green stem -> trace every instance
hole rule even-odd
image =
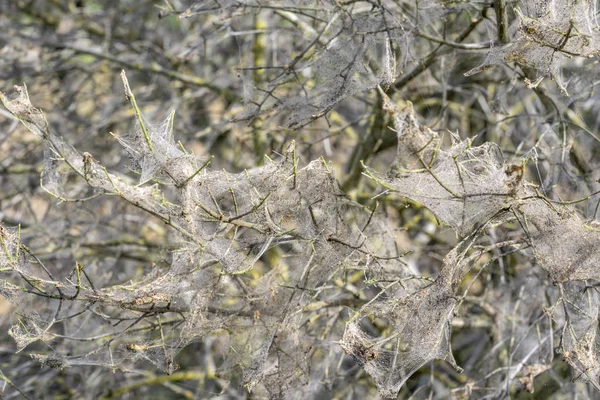
[[[122,70],[121,75],[123,82],[125,93],[126,98],[130,101],[143,133],[147,144],[151,152],[154,154],[154,150],[146,127],[143,120],[141,113],[139,109],[133,93],[130,88],[128,80],[126,76],[125,70]]]

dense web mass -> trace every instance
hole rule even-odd
[[[571,210],[561,205],[552,205],[542,199],[535,198],[535,194],[531,193],[532,197],[524,204],[518,208],[524,225],[529,233],[534,253],[539,263],[548,273],[554,282],[598,280],[600,276],[597,266],[597,259],[600,254],[600,231],[587,223]]]
[[[353,316],[346,326],[343,339],[340,344],[346,353],[351,355],[374,379],[382,396],[388,398],[395,397],[408,378],[421,367],[432,360],[439,359],[447,360],[455,369],[460,370],[455,361],[450,348],[450,335],[451,323],[457,303],[452,286],[461,278],[452,275],[459,274],[461,262],[458,248],[446,257],[444,266],[439,276],[434,282],[409,291],[393,288],[392,285],[401,286],[399,281],[394,282],[386,287],[379,297],[362,307],[357,315]],[[376,321],[387,325],[386,334],[378,337],[368,333],[375,331],[372,324]]]
[[[36,259],[18,239],[4,230],[3,268],[28,282],[39,281],[34,275],[41,266],[48,278],[36,289],[51,299],[59,312],[23,312],[22,322],[10,331],[21,349],[36,341],[61,343],[54,354],[37,357],[45,364],[62,368],[81,363],[127,369],[128,362],[147,361],[171,374],[177,369],[174,359],[180,349],[217,331],[228,332],[228,341],[233,351],[229,362],[242,368],[244,384],[250,389],[259,384],[272,395],[296,387],[306,381],[310,372],[307,361],[323,330],[331,330],[331,326],[315,324],[308,334],[303,328],[321,309],[338,308],[354,303],[352,298],[341,297],[330,285],[350,266],[372,265],[364,271],[383,276],[382,270],[407,275],[394,240],[386,234],[381,217],[348,200],[340,191],[328,165],[320,159],[302,168],[297,168],[293,145],[280,161],[237,174],[213,170],[204,162],[184,153],[163,132],[168,123],[163,124],[163,130],[138,124],[133,134],[120,140],[133,160],[132,167],[155,184],[135,185],[126,177],[111,173],[89,154],[81,154],[48,129],[43,115],[31,106],[25,89],[19,89],[15,99],[2,98],[5,105],[35,131],[39,130],[51,149],[62,156],[67,164],[91,186],[103,193],[111,193],[157,217],[177,232],[179,237],[165,267],[155,266],[134,282],[101,286],[78,264],[66,281],[59,280],[42,264],[36,267]],[[127,323],[105,330],[94,324],[83,330],[80,325],[85,318],[96,318],[107,314]],[[267,253],[281,259],[274,270],[265,271],[260,258]],[[2,294],[9,299],[21,289],[3,279]],[[241,275],[252,270],[263,276],[250,287]],[[57,334],[52,327],[59,322],[64,326],[65,334]],[[175,202],[167,201],[165,189],[175,191]],[[81,337],[94,337],[99,339],[80,342]],[[144,166],[153,165],[147,173]],[[159,175],[163,183],[154,180]]]
[[[351,13],[342,12],[334,2],[325,2],[318,7],[318,21],[328,21],[316,28],[292,18],[292,22],[306,32],[303,36],[308,45],[298,54],[292,54],[282,60],[282,65],[272,66],[264,70],[251,64],[240,69],[244,84],[246,112],[238,118],[253,119],[265,114],[271,115],[276,113],[288,115],[283,123],[289,127],[299,127],[328,114],[334,106],[349,97],[381,85],[388,87],[397,76],[396,51],[408,34],[399,22],[394,14],[379,7],[359,6]],[[251,80],[257,69],[269,77],[267,86],[260,86]],[[297,2],[287,2],[277,5],[286,8],[295,9]],[[226,4],[218,4],[225,12],[228,8]],[[257,60],[248,60],[249,64]]]
[[[506,165],[499,149],[495,144],[487,143],[473,148],[469,141],[463,142],[459,141],[450,133],[454,144],[448,149],[440,149],[441,137],[426,126],[421,126],[416,119],[410,101],[402,108],[394,104],[384,95],[384,107],[393,115],[394,127],[398,136],[398,154],[396,164],[390,173],[384,176],[368,169],[368,174],[383,186],[403,196],[421,203],[435,213],[439,220],[447,224],[460,235],[464,236],[475,226],[481,225],[514,203],[516,193],[522,177],[519,165]]]
[[[120,140],[132,159],[132,168],[142,176],[142,185],[133,185],[127,177],[109,173],[92,155],[79,153],[49,129],[43,113],[31,105],[25,88],[17,88],[16,99],[1,98],[6,107],[46,141],[48,149],[59,156],[92,187],[103,193],[111,193],[159,218],[179,234],[166,267],[155,266],[134,283],[105,285],[93,280],[79,263],[65,281],[57,278],[20,240],[18,231],[2,228],[1,267],[49,298],[55,309],[35,310],[14,280],[3,279],[1,291],[4,298],[21,301],[22,318],[9,332],[21,350],[36,342],[55,343],[55,353],[34,355],[42,363],[57,369],[75,365],[104,365],[114,368],[127,368],[128,363],[147,361],[171,374],[177,369],[175,358],[180,350],[193,341],[204,340],[216,332],[228,332],[217,340],[226,341],[233,351],[223,364],[231,371],[240,366],[244,385],[251,391],[258,387],[275,397],[299,390],[329,368],[311,372],[310,358],[327,356],[317,349],[323,335],[339,332],[337,350],[329,347],[327,357],[340,357],[340,350],[351,356],[374,380],[383,397],[395,397],[410,376],[432,360],[442,359],[460,371],[452,353],[450,335],[455,316],[464,299],[461,284],[484,253],[503,247],[516,251],[530,247],[536,260],[564,293],[557,300],[565,305],[564,315],[552,317],[562,321],[564,358],[589,382],[596,380],[597,343],[594,312],[597,292],[569,289],[574,283],[598,278],[594,265],[599,242],[598,231],[587,225],[567,206],[550,203],[524,183],[521,165],[507,165],[497,146],[487,143],[475,147],[451,134],[452,144],[444,149],[440,135],[419,123],[409,102],[397,106],[383,92],[384,108],[391,116],[398,139],[397,160],[386,175],[367,168],[367,174],[385,189],[423,204],[464,239],[447,254],[436,278],[415,278],[402,262],[393,231],[382,216],[348,200],[340,190],[329,166],[320,159],[298,169],[293,143],[281,160],[240,173],[211,170],[208,160],[200,160],[176,146],[169,129],[171,117],[157,128],[140,117],[134,132]],[[522,338],[510,355],[519,365],[508,371],[507,379],[519,378],[524,382],[546,369],[550,336],[532,336],[531,327],[520,331],[507,325],[509,336]],[[334,288],[344,284],[338,277],[350,268],[380,284],[373,298],[346,298]],[[484,247],[474,245],[487,228],[512,219],[518,221],[527,237]],[[357,307],[338,328],[318,322],[317,314],[323,309],[340,309],[352,305]],[[94,318],[109,314],[126,324],[105,330],[91,324],[82,327],[82,318]],[[276,267],[267,271],[261,259],[267,254],[280,260]],[[530,316],[541,331],[548,332],[547,319]],[[261,277],[250,287],[242,277],[252,271]],[[545,306],[542,297],[532,297],[530,310]],[[537,357],[525,350],[534,339]],[[569,310],[585,301],[592,307]],[[174,200],[167,201],[167,190],[175,192]],[[61,323],[62,334],[53,328]],[[85,336],[99,339],[80,341]]]
[[[600,203],[587,202],[588,216],[581,213],[580,200],[562,201],[561,183],[588,199],[597,199],[597,167],[586,144],[599,140],[576,104],[537,110],[537,103],[501,93],[521,82],[499,74],[497,81],[454,79],[450,67],[462,73],[480,62],[481,49],[489,52],[483,64],[466,72],[469,76],[501,63],[516,62],[527,77],[524,96],[551,96],[532,91],[548,75],[565,88],[559,77],[568,58],[596,56],[599,48],[595,1],[523,1],[515,12],[511,43],[497,41],[491,15],[500,3],[457,1],[340,2],[336,1],[198,1],[182,11],[167,2],[159,14],[201,25],[185,46],[175,40],[163,44],[187,55],[204,46],[200,69],[173,53],[158,63],[138,64],[128,46],[122,55],[118,39],[102,60],[177,80],[182,100],[194,99],[192,117],[171,112],[159,123],[141,113],[124,71],[121,76],[135,123],[130,131],[110,137],[130,163],[95,149],[84,153],[82,144],[60,136],[31,102],[25,86],[0,97],[7,110],[31,131],[44,152],[41,187],[61,204],[83,204],[80,213],[22,229],[0,225],[0,295],[14,306],[15,316],[8,331],[19,354],[58,373],[74,366],[133,375],[156,370],[176,376],[182,356],[201,358],[202,381],[219,380],[218,390],[200,395],[250,394],[258,398],[372,398],[378,392],[382,397],[511,398],[517,388],[532,392],[541,379],[553,379],[561,358],[575,380],[600,390],[598,315],[600,232],[596,218]],[[208,142],[221,140],[244,149],[229,158],[246,158],[252,141],[255,164],[233,163],[217,169]],[[338,160],[348,154],[354,145],[345,185],[337,182]],[[186,134],[202,143],[197,156],[178,141]],[[327,162],[314,147],[333,145],[337,159]],[[61,51],[97,57],[65,42],[56,44]],[[208,106],[224,109],[219,122],[210,120]],[[210,130],[227,126],[232,132],[194,132],[206,124]],[[576,125],[586,134],[569,138],[566,129]],[[171,60],[194,76],[168,70]],[[239,74],[232,84],[221,78],[233,69]],[[415,375],[431,382],[414,390]],[[19,58],[22,36],[9,53]],[[212,67],[214,82],[201,79]],[[102,397],[103,384],[89,396]],[[125,222],[101,225],[117,216]],[[277,156],[261,158],[268,148]],[[251,124],[232,128],[240,119]],[[113,254],[127,252],[127,261]]]
[[[561,76],[561,68],[567,59],[574,57],[592,57],[600,52],[600,32],[597,21],[597,6],[595,1],[591,0],[572,1],[568,0],[546,1],[524,1],[522,8],[516,9],[520,22],[516,36],[512,42],[504,46],[495,47],[489,54],[484,64],[465,73],[468,77],[503,62],[515,62],[523,66],[537,69],[537,77],[530,77],[531,85],[535,86],[546,76],[552,77],[560,88],[566,93],[563,80]]]
[[[563,342],[563,358],[576,372],[575,378],[591,383],[596,389],[600,391],[599,376],[600,378],[599,355],[600,345],[598,334],[599,301],[597,292],[588,288],[580,282],[565,285],[563,292],[563,306],[568,317],[564,326],[562,338]]]

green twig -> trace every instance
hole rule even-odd
[[[128,80],[126,76],[125,70],[122,70],[121,77],[123,82],[126,99],[130,101],[145,138],[147,144],[151,152],[154,154],[154,150],[146,127],[141,113],[139,109],[133,93],[131,90]]]
[[[211,156],[200,168],[184,181],[182,182],[180,186],[184,186],[191,180],[199,173],[210,164],[210,162],[214,159],[214,155],[211,155]]]

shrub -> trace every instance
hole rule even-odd
[[[2,8],[4,79],[18,85],[1,95],[3,140],[0,282],[4,331],[14,339],[1,357],[6,396],[42,397],[205,396],[290,398],[354,396],[358,397],[519,398],[534,390],[547,398],[560,392],[587,397],[600,390],[597,335],[600,240],[597,215],[600,202],[595,59],[598,51],[596,5],[590,1],[472,3],[426,0],[411,2],[165,2],[157,16],[150,1],[107,5],[94,2],[16,2]]]

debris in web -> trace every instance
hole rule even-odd
[[[523,203],[517,208],[521,217],[520,221],[530,238],[535,257],[539,263],[549,275],[553,282],[558,283],[573,281],[596,280],[600,279],[600,272],[597,265],[597,261],[600,256],[600,231],[583,221],[574,210],[559,204],[553,204],[531,191],[529,197],[525,196]]]
[[[439,220],[447,224],[460,235],[464,236],[475,226],[481,225],[514,203],[515,195],[521,183],[523,167],[519,165],[505,165],[500,149],[490,142],[474,148],[469,140],[461,142],[454,134],[450,133],[453,144],[447,149],[440,148],[441,140],[440,135],[417,121],[410,101],[400,106],[394,103],[382,91],[384,110],[392,114],[394,126],[398,137],[398,148],[396,161],[391,171],[386,176],[367,168],[366,173],[383,187],[399,195],[421,203],[432,211]]]
[[[566,87],[561,77],[561,68],[565,61],[572,57],[584,57],[589,58],[597,55],[600,49],[600,32],[596,21],[597,9],[596,2],[591,0],[572,1],[568,0],[544,1],[526,0],[521,9],[515,9],[520,21],[517,33],[512,42],[504,46],[493,48],[482,65],[466,72],[466,76],[474,75],[502,62],[515,62],[523,66],[533,68],[538,71],[538,76],[530,83],[533,87],[546,76],[552,77],[561,91],[567,95]]]
[[[486,294],[485,298],[488,308],[487,312],[497,318],[497,343],[506,343],[506,346],[496,346],[490,350],[490,357],[486,357],[486,362],[480,362],[478,366],[481,370],[482,380],[476,384],[492,398],[503,398],[507,396],[506,391],[512,381],[518,380],[526,391],[534,392],[534,378],[551,367],[555,355],[554,340],[556,335],[552,313],[552,302],[556,299],[547,292],[548,280],[545,273],[538,269],[528,268],[515,272],[523,285],[504,285]],[[496,358],[491,356],[501,352],[505,354]]]
[[[98,157],[81,153],[67,144],[45,124],[43,113],[35,111],[23,89],[16,99],[2,98],[8,109],[44,138],[46,146],[91,186],[140,208],[173,229],[170,241],[174,247],[162,266],[148,266],[141,275],[121,284],[99,285],[89,267],[75,263],[72,269],[55,276],[42,272],[34,255],[23,251],[11,235],[5,235],[7,251],[0,256],[2,268],[11,268],[15,276],[0,283],[2,293],[26,290],[44,274],[44,283],[36,286],[42,294],[53,299],[48,307],[33,307],[22,314],[22,322],[11,331],[21,348],[41,340],[52,344],[54,352],[36,355],[40,361],[62,368],[77,365],[101,365],[115,369],[128,369],[135,363],[149,363],[170,374],[177,369],[175,357],[182,348],[209,335],[227,336],[232,351],[223,362],[231,370],[241,368],[244,382],[249,389],[276,396],[305,384],[311,372],[308,366],[312,348],[320,345],[319,337],[335,327],[324,324],[314,324],[309,333],[303,328],[324,310],[339,312],[357,299],[346,297],[344,287],[332,290],[329,282],[339,282],[349,268],[372,277],[390,276],[403,277],[409,275],[394,237],[380,227],[386,224],[386,218],[346,198],[340,190],[330,165],[320,159],[300,168],[293,147],[277,161],[239,173],[211,170],[208,160],[194,157],[176,148],[169,129],[170,119],[156,128],[144,121],[144,130],[140,122],[132,134],[119,138],[143,178],[158,181],[152,185],[139,185],[126,176],[109,172]],[[57,185],[69,185],[61,176],[61,165],[53,165],[51,171],[59,174],[54,181]],[[87,324],[89,319],[120,319],[120,324]],[[278,259],[268,271],[262,258],[269,256]],[[65,334],[47,328],[59,321]],[[7,257],[16,253],[21,254],[18,266]],[[342,330],[343,320],[336,318],[335,329]],[[251,282],[247,277],[250,273],[260,278]],[[57,303],[63,304],[56,315]],[[172,192],[168,202],[166,191]]]
[[[396,398],[401,387],[412,374],[428,362],[438,359],[445,360],[458,371],[461,371],[453,357],[450,345],[451,322],[454,316],[454,311],[458,303],[455,294],[458,285],[467,271],[470,261],[464,257],[473,242],[470,236],[448,253],[444,260],[443,268],[435,281],[410,292],[394,290],[392,294],[384,290],[375,298],[360,309],[347,324],[341,345],[345,352],[354,358],[374,380],[382,397]],[[384,335],[375,335],[375,323],[385,326]],[[398,281],[392,284],[399,285]]]
[[[474,228],[480,226],[493,217],[508,216],[504,211],[513,210],[521,215],[521,224],[528,234],[536,259],[555,283],[576,280],[600,279],[594,262],[600,253],[600,232],[583,221],[574,210],[559,204],[553,204],[523,182],[524,164],[505,164],[500,150],[490,142],[474,148],[468,141],[460,141],[451,133],[453,144],[447,149],[441,148],[439,135],[417,121],[409,101],[402,106],[396,105],[384,94],[384,109],[392,114],[399,141],[396,163],[387,176],[367,168],[366,173],[383,187],[399,195],[421,203],[433,212],[439,220],[450,226],[457,234],[464,236]]]
[[[8,334],[14,339],[17,346],[17,352],[24,350],[28,345],[37,341],[47,342],[51,340],[52,336],[46,332],[49,327],[47,323],[45,324],[37,313],[31,311],[26,318],[22,318],[19,323],[14,325],[9,329]]]
[[[561,285],[562,303],[566,320],[563,328],[562,339],[563,360],[567,362],[574,370],[573,379],[592,384],[596,389],[600,391],[600,341],[598,335],[598,322],[600,302],[598,296],[598,291],[582,282],[573,282]]]
[[[14,89],[17,94],[15,98],[9,100],[2,92],[0,95],[0,99],[5,107],[14,115],[19,117],[20,121],[32,132],[43,138],[45,138],[49,130],[48,123],[43,113],[40,109],[33,107],[29,99],[26,86],[15,86]]]
[[[21,242],[18,229],[1,228],[0,266],[3,270],[0,293],[11,301],[20,301],[21,316],[10,332],[21,350],[41,340],[52,348],[33,357],[48,366],[59,368],[80,365],[97,365],[125,370],[137,363],[148,363],[170,374],[177,369],[176,356],[186,345],[215,335],[231,350],[223,356],[221,376],[232,380],[237,375],[256,396],[279,397],[317,387],[313,380],[323,378],[309,368],[313,357],[331,357],[319,373],[337,368],[341,348],[371,375],[382,396],[393,397],[418,368],[434,360],[445,360],[458,370],[449,342],[454,315],[463,298],[459,288],[478,257],[499,247],[529,247],[537,262],[559,287],[580,287],[562,296],[565,309],[564,347],[571,365],[587,379],[596,379],[595,287],[581,282],[598,278],[594,266],[600,242],[597,232],[567,206],[544,199],[524,180],[524,164],[507,164],[497,146],[487,143],[477,147],[449,132],[452,143],[444,148],[441,135],[419,123],[409,102],[395,104],[384,94],[384,109],[391,114],[399,143],[395,163],[387,174],[367,168],[365,173],[387,190],[423,204],[464,239],[445,256],[441,270],[432,278],[417,276],[401,261],[403,255],[396,237],[398,228],[376,209],[350,201],[340,189],[330,165],[320,159],[300,168],[293,144],[279,159],[237,174],[210,168],[210,159],[194,157],[175,145],[168,118],[159,128],[141,121],[132,134],[119,138],[144,182],[154,180],[153,185],[139,185],[126,175],[109,172],[99,160],[68,145],[48,127],[43,113],[32,106],[22,87],[13,101],[1,95],[7,108],[42,138],[54,163],[47,169],[58,192],[70,183],[61,176],[63,161],[99,193],[112,194],[168,226],[171,251],[159,265],[148,265],[124,282],[95,281],[94,265],[46,265]],[[538,337],[529,330],[505,329],[500,334],[521,339],[511,351],[512,362],[505,379],[528,379],[548,361],[548,334],[552,326],[515,305],[514,315],[535,320],[531,325],[548,333],[534,344],[540,349],[537,360],[524,349]],[[488,227],[510,220],[519,222],[527,238],[478,247]],[[32,291],[48,299],[47,303],[24,301]],[[87,323],[91,319],[120,323]]]
[[[5,227],[0,225],[0,262],[3,265],[10,265],[11,267],[16,269],[22,267],[22,261],[20,247],[20,231],[18,228],[10,227]]]

